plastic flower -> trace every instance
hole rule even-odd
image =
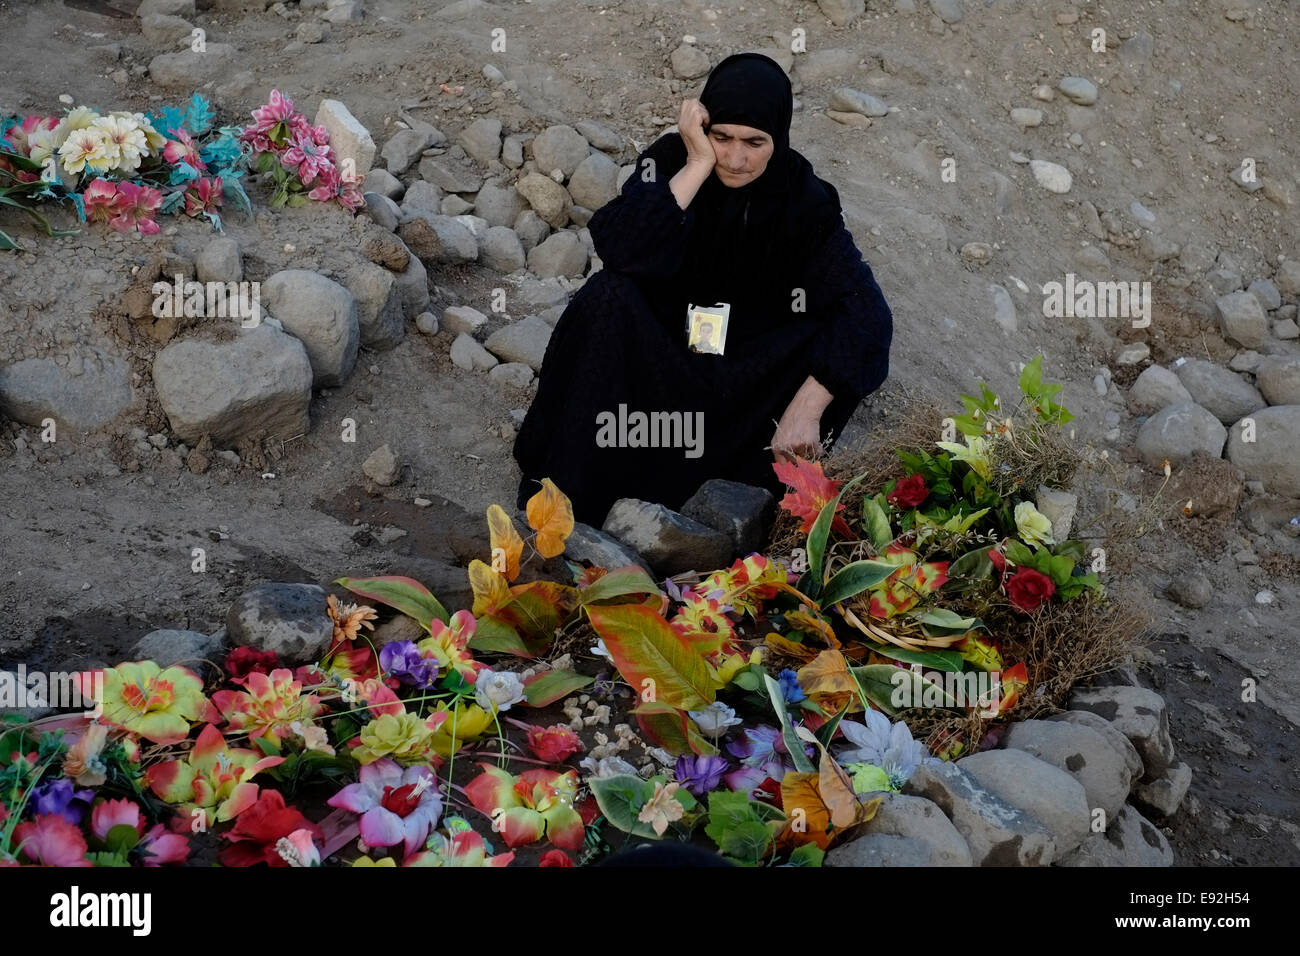
[[[406,854],[412,854],[422,846],[441,815],[443,806],[434,775],[428,767],[412,766],[404,769],[393,760],[385,758],[361,767],[359,782],[346,786],[326,802],[331,806],[362,815],[359,824],[362,840],[370,847],[385,847],[403,843]]]
[[[69,748],[63,760],[62,769],[64,775],[81,787],[97,787],[106,781],[107,769],[102,760],[101,755],[107,740],[108,728],[101,723],[93,722],[87,725],[83,733]]]
[[[87,186],[82,195],[85,211],[89,222],[107,223],[116,215],[117,191],[116,184],[101,177],[94,180]]]
[[[780,780],[789,771],[794,769],[779,728],[764,726],[742,728],[737,739],[727,742],[726,750],[740,761],[741,767],[725,775],[726,784],[732,791],[752,791],[769,778]]]
[[[162,823],[155,824],[146,831],[145,826],[146,821],[137,803],[124,798],[102,801],[92,810],[91,832],[102,843],[107,842],[110,833],[114,827],[124,825],[133,828],[138,836],[133,849],[141,854],[143,866],[155,866],[185,862],[188,858],[190,849],[188,840],[182,835],[170,832]]]
[[[716,700],[704,710],[698,711],[688,711],[689,716],[706,736],[716,738],[724,734],[729,727],[743,723],[741,718],[736,717],[734,709]]]
[[[1022,566],[1016,569],[1015,573],[1006,579],[1005,585],[1008,598],[1013,607],[1018,611],[1025,614],[1034,614],[1056,591],[1055,585],[1051,578],[1032,568]]]
[[[385,674],[417,689],[427,689],[433,686],[438,676],[438,666],[431,660],[424,658],[414,642],[406,641],[395,641],[384,646],[380,652],[380,667]]]
[[[200,734],[186,760],[173,760],[151,765],[145,772],[145,779],[155,794],[166,802],[183,805],[183,812],[190,813],[196,808],[215,809],[215,822],[225,822],[240,815],[257,801],[259,788],[250,779],[263,770],[278,766],[286,758],[278,756],[263,756],[260,752],[249,749],[227,748],[225,738],[216,727],[209,723]]]
[[[686,636],[718,635],[724,640],[734,636],[734,624],[726,614],[734,609],[723,601],[726,591],[722,588],[716,588],[706,593],[692,590],[688,587],[680,590],[683,604],[670,623],[674,630]]]
[[[80,174],[83,170],[96,173],[108,171],[116,165],[120,157],[104,129],[90,127],[73,131],[58,149],[58,155],[66,172],[70,174]]]
[[[895,485],[894,490],[885,498],[889,503],[899,508],[915,507],[923,503],[929,495],[929,489],[925,486],[924,477],[919,474],[913,474],[899,480]]]
[[[59,120],[55,117],[43,117],[36,115],[28,115],[19,123],[10,127],[1,141],[10,151],[25,156],[31,156],[31,139],[40,132],[51,133],[59,124]]]
[[[403,865],[409,867],[504,867],[514,860],[514,851],[492,856],[488,856],[487,847],[481,835],[471,830],[457,832],[449,837],[435,832],[428,840],[429,846],[428,850],[406,858]],[[384,865],[384,860],[372,865]]]
[[[359,733],[361,743],[351,753],[360,764],[370,764],[383,757],[389,757],[408,762],[427,762],[429,758],[431,729],[424,719],[417,714],[404,712],[399,715],[383,714],[370,721]]]
[[[493,820],[493,827],[501,833],[510,848],[548,839],[557,847],[573,850],[581,848],[586,835],[581,817],[573,806],[579,783],[578,773],[572,770],[560,773],[542,769],[529,770],[517,777],[486,763],[481,763],[484,772],[466,785],[464,794],[476,808]]]
[[[919,557],[916,552],[900,544],[891,544],[881,557],[882,561],[899,565],[899,570],[890,575],[887,579],[869,590],[868,611],[870,616],[882,619],[887,619],[912,608],[924,597],[934,593],[948,580],[948,561],[918,563]]]
[[[662,836],[670,822],[681,819],[686,807],[673,797],[681,785],[676,782],[667,783],[656,782],[653,794],[641,809],[638,815],[638,822],[650,824],[657,835]]]
[[[332,168],[332,148],[326,143],[318,142],[318,137],[311,132],[296,132],[291,145],[279,159],[285,168],[294,169],[304,186],[309,186],[326,167]]]
[[[79,825],[95,797],[94,791],[90,789],[76,790],[73,781],[65,777],[57,777],[44,779],[31,790],[30,797],[34,815],[58,815],[75,825]]]
[[[271,131],[279,124],[289,119],[294,113],[294,107],[292,99],[284,95],[277,89],[272,89],[267,105],[252,110],[254,122],[247,129],[257,132],[266,133]]]
[[[115,208],[117,214],[109,223],[112,228],[120,232],[128,232],[135,228],[142,235],[158,234],[160,229],[153,217],[160,207],[163,199],[161,192],[154,188],[123,181],[118,184]]]
[[[492,714],[475,703],[468,704],[462,700],[457,702],[454,710],[450,710],[445,702],[440,702],[430,715],[429,722],[437,722],[429,742],[430,750],[443,757],[449,757],[465,743],[477,739],[493,724]]]
[[[215,214],[223,204],[223,180],[219,177],[201,177],[190,184],[184,193],[185,213],[192,218]]]
[[[277,666],[279,662],[276,652],[259,650],[249,646],[240,646],[231,650],[226,659],[224,666],[233,683],[243,686],[246,682],[249,675],[256,672],[266,674]]]
[[[841,764],[858,763],[874,765],[884,771],[893,789],[899,789],[922,763],[930,759],[923,743],[914,741],[906,723],[901,721],[891,724],[887,717],[875,710],[868,709],[863,716],[863,723],[843,720],[838,727],[855,747],[839,755]]]
[[[476,629],[476,620],[470,611],[462,609],[451,616],[450,623],[446,624],[435,618],[430,623],[430,637],[422,639],[417,645],[422,653],[436,661],[441,670],[453,669],[468,683],[475,683],[482,665],[474,660],[467,646]]]
[[[162,154],[165,161],[175,166],[182,162],[189,165],[197,172],[207,172],[207,168],[200,155],[198,147],[187,130],[183,128],[168,130],[177,139],[167,141]]]
[[[786,704],[795,704],[807,699],[807,695],[803,691],[796,672],[791,669],[785,669],[778,674],[778,681]]]
[[[603,639],[598,638],[596,644],[589,649],[593,655],[604,657],[612,661],[612,656],[604,642]]]
[[[1051,521],[1037,510],[1033,503],[1024,500],[1016,506],[1014,513],[1015,523],[1022,539],[1036,549],[1055,543],[1053,538]]]
[[[121,664],[101,672],[85,672],[80,675],[83,697],[97,693],[95,674],[102,674],[102,722],[125,729],[153,742],[166,745],[180,742],[188,736],[191,722],[200,719],[207,709],[209,703],[202,693],[203,682],[191,671],[179,665],[161,669],[153,660]]]
[[[242,813],[232,828],[221,836],[233,844],[220,850],[218,858],[222,865],[234,867],[251,866],[263,863],[273,867],[287,867],[293,865],[287,856],[280,852],[280,842],[301,830],[318,839],[323,839],[321,831],[296,808],[287,806],[280,791],[268,789],[262,792],[255,803]]]
[[[334,625],[333,642],[352,641],[357,637],[363,627],[369,630],[375,629],[372,622],[379,617],[373,608],[354,604],[340,605],[335,595],[331,594],[327,596],[327,611]]]
[[[610,756],[598,759],[588,756],[579,762],[579,767],[585,771],[589,779],[601,779],[613,776],[626,775],[638,776],[637,768],[621,758],[616,756]]]
[[[511,672],[497,672],[485,667],[479,672],[475,687],[475,697],[480,706],[489,711],[494,710],[506,711],[513,705],[525,699],[525,692],[523,683],[517,675]]]
[[[311,831],[303,828],[279,839],[275,846],[276,853],[290,867],[312,867],[321,865],[320,856],[315,844]]]
[[[368,856],[360,856],[350,865],[354,868],[396,868],[396,861],[390,857],[385,857],[377,860]]]
[[[723,776],[730,766],[726,759],[719,756],[697,755],[683,755],[678,758],[674,767],[676,780],[684,786],[689,793],[700,796],[715,789],[721,784]]]
[[[965,446],[949,442],[937,442],[937,446],[948,452],[954,461],[964,461],[981,478],[985,481],[989,481],[991,477],[991,459],[989,455],[988,443],[983,437],[964,435]]]
[[[47,866],[66,867],[88,867],[94,865],[84,857],[88,849],[85,839],[78,827],[58,814],[39,815],[32,821],[19,824],[13,832],[14,845],[21,847],[21,853],[34,863]]]
[[[293,679],[293,671],[281,667],[270,674],[253,673],[248,676],[244,691],[221,690],[213,694],[212,701],[233,730],[248,732],[250,739],[264,738],[278,752],[284,739],[293,735],[302,735],[302,728],[312,723],[313,719],[324,711],[324,706],[315,695],[301,696],[302,683]]]
[[[542,854],[537,865],[540,867],[550,867],[571,868],[576,866],[571,857],[561,850],[553,849]]]
[[[531,726],[528,731],[527,742],[530,751],[539,759],[549,763],[561,763],[574,754],[585,750],[584,746],[578,735],[565,725],[557,724],[546,728]]]
[[[101,130],[109,143],[111,151],[116,154],[117,160],[113,168],[125,174],[134,174],[138,168],[143,157],[152,155],[144,132],[131,113],[116,112],[95,119],[90,128],[94,130]]]

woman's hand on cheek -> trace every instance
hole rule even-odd
[[[687,150],[687,164],[701,167],[711,171],[717,160],[715,152],[704,127],[709,121],[708,111],[698,99],[685,99],[682,104],[678,122],[678,131]]]

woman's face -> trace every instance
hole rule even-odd
[[[751,182],[762,174],[774,151],[774,144],[771,136],[762,130],[738,124],[716,124],[711,126],[708,135],[716,156],[715,173],[723,184],[731,188],[738,188]]]

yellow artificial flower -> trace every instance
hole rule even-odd
[[[360,856],[351,865],[355,868],[396,867],[396,863],[393,857],[386,857],[376,860],[368,856]]]
[[[461,747],[465,742],[477,739],[493,724],[493,715],[476,703],[466,705],[463,701],[458,703],[452,715],[445,702],[439,702],[435,710],[430,716],[430,722],[435,722],[439,714],[447,715],[429,739],[429,746],[438,756],[449,757]],[[453,721],[456,733],[453,739]]]
[[[116,166],[120,159],[120,154],[104,129],[93,127],[74,131],[57,151],[66,172],[77,175],[84,170],[90,172],[104,172]]]
[[[1022,539],[1027,543],[1037,548],[1055,543],[1052,533],[1052,525],[1050,520],[1035,508],[1034,504],[1030,502],[1022,502],[1016,506],[1014,514],[1017,529]]]
[[[352,755],[360,764],[368,764],[386,756],[401,761],[413,762],[427,760],[431,731],[422,718],[415,713],[403,713],[399,715],[385,714],[374,719],[361,730],[359,736],[361,744],[352,751]]]
[[[987,482],[991,479],[991,462],[988,452],[988,444],[985,438],[977,436],[964,435],[966,446],[948,442],[936,442],[938,446],[949,453],[952,459],[956,461],[965,461],[977,475]]]

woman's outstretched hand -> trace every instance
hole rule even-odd
[[[820,424],[821,415],[832,400],[832,394],[809,375],[786,409],[778,425],[772,441],[771,449],[776,460],[790,462],[796,455],[809,460],[816,460],[822,456],[823,448],[821,443]]]
[[[716,163],[716,155],[704,127],[709,121],[708,111],[698,99],[685,99],[681,106],[678,123],[678,131],[687,150],[687,164],[698,166],[711,171]]]

